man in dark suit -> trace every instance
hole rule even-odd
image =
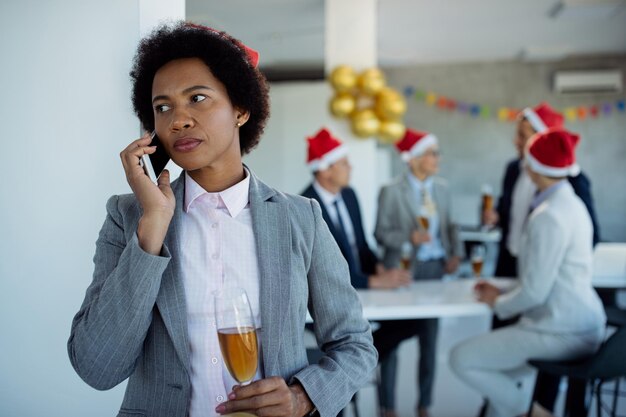
[[[318,201],[322,209],[322,215],[348,263],[352,285],[356,288],[392,289],[407,285],[412,281],[408,271],[396,268],[387,270],[380,262],[377,255],[370,249],[365,236],[359,204],[355,192],[349,186],[351,167],[347,157],[348,149],[326,129],[322,129],[314,136],[308,139],[308,164],[314,176],[314,181],[300,194]],[[418,320],[390,320],[381,322],[379,328],[375,333],[375,346],[379,351],[379,360],[386,359],[400,342],[413,336],[420,331],[421,325]],[[393,417],[393,397],[395,386],[395,360],[388,366],[384,366],[381,373],[381,406],[386,417]]]
[[[300,194],[306,197],[316,199],[321,205],[323,218],[326,222],[342,253],[348,262],[352,285],[356,288],[395,288],[408,285],[411,281],[408,272],[400,269],[386,269],[379,263],[377,255],[371,250],[365,237],[359,204],[355,192],[349,185],[351,167],[347,157],[347,148],[331,135],[327,129],[322,129],[313,137],[309,139],[309,157],[308,164],[312,169],[315,180]]]
[[[502,230],[495,276],[517,278],[517,256],[521,231],[536,189],[522,166],[524,148],[529,138],[550,128],[563,126],[564,117],[545,102],[531,108],[526,108],[519,115],[514,143],[519,156],[507,163],[497,210],[483,213],[484,224],[498,224]],[[567,177],[575,192],[585,205],[591,218],[593,226],[593,245],[599,241],[599,231],[591,191],[591,184],[587,176],[581,171],[578,175]],[[551,412],[554,408],[560,379],[540,373],[537,379],[537,402]],[[584,381],[570,380],[568,398],[584,398],[586,386]],[[498,328],[515,322],[517,318],[502,321],[494,316],[493,328]],[[581,408],[580,404],[570,403],[570,409],[575,410]],[[604,302],[606,297],[600,294]]]

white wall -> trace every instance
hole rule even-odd
[[[138,135],[139,127],[131,108],[129,70],[139,35],[140,1],[117,0],[105,1],[66,0],[60,3],[31,0],[0,1],[0,92],[0,113],[3,150],[0,154],[0,323],[0,416],[58,416],[114,416],[120,406],[123,386],[108,392],[98,392],[80,380],[69,363],[66,348],[72,317],[78,309],[91,278],[95,238],[105,216],[104,205],[109,194],[129,192],[118,156],[120,151]]]

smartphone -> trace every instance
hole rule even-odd
[[[160,142],[154,130],[151,135],[151,141],[150,146],[157,146],[156,151],[151,154],[143,154],[140,160],[140,164],[143,168],[147,176],[155,183],[169,161],[170,159]]]

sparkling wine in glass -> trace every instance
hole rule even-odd
[[[473,273],[476,278],[481,277],[483,264],[484,264],[485,251],[485,247],[482,245],[475,245],[472,247],[470,259]]]
[[[410,242],[404,242],[402,245],[401,249],[401,253],[400,266],[403,270],[409,271],[411,266],[411,259],[413,252],[413,247]]]
[[[241,288],[229,288],[214,292],[215,313],[219,343],[225,365],[234,379],[243,385],[249,384],[256,374],[258,363],[258,346],[256,328],[249,300],[245,290]]]
[[[422,214],[418,216],[418,221],[422,229],[423,229],[426,231],[430,230],[429,229],[429,220],[428,216]]]

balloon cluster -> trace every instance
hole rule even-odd
[[[340,118],[349,118],[353,132],[357,137],[366,138],[376,135],[383,143],[394,143],[404,136],[406,128],[401,119],[407,109],[407,104],[401,93],[387,86],[383,72],[376,68],[367,69],[359,74],[351,67],[346,65],[342,65],[335,68],[329,76],[329,80],[336,93],[330,101],[330,111],[333,116]]]

